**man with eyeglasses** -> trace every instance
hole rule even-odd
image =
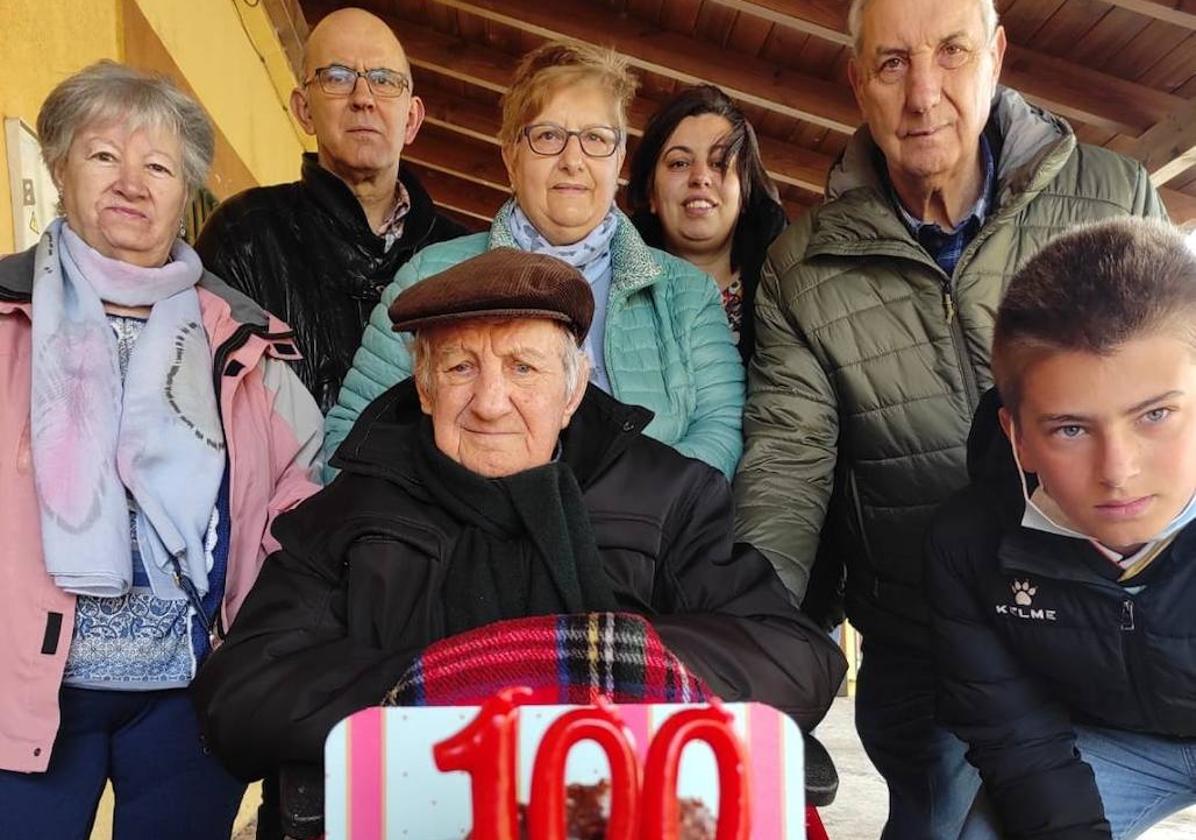
[[[305,47],[303,78],[291,97],[292,112],[307,132],[316,137],[318,152],[304,154],[299,182],[248,190],[224,202],[207,222],[196,245],[206,267],[291,325],[303,359],[295,364],[297,372],[325,413],[332,407],[361,337],[363,327],[381,292],[410,257],[425,245],[462,235],[466,230],[438,212],[416,177],[400,165],[403,147],[414,140],[424,117],[424,105],[413,92],[410,67],[400,42],[385,21],[361,9],[345,8],[325,16],[312,31]]]

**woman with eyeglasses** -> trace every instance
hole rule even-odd
[[[594,322],[585,346],[592,365],[591,383],[622,401],[647,407],[656,414],[645,433],[731,476],[742,452],[741,415],[744,398],[744,373],[714,281],[689,263],[647,246],[628,218],[614,205],[618,176],[626,154],[626,109],[637,85],[625,62],[610,51],[573,43],[546,43],[523,58],[504,101],[500,140],[514,195],[499,211],[489,231],[425,248],[401,270],[373,313],[335,407],[327,418],[326,454],[331,456],[367,404],[413,371],[403,337],[391,331],[387,308],[402,289],[489,248],[506,246],[554,256],[581,270],[595,298]]]
[[[788,225],[775,185],[764,167],[753,128],[737,105],[718,87],[703,84],[683,90],[661,106],[650,119],[631,162],[627,196],[633,222],[647,243],[694,263],[713,277],[721,290],[724,307],[746,364],[754,348],[753,309],[755,290],[769,245]]]

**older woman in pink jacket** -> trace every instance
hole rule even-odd
[[[103,61],[62,82],[48,97],[37,120],[44,156],[60,191],[62,211],[34,249],[0,260],[0,499],[3,521],[0,555],[0,837],[87,837],[101,791],[110,779],[115,792],[115,836],[124,838],[227,838],[243,789],[202,746],[187,693],[196,669],[229,626],[269,550],[271,518],[314,492],[313,465],[322,437],[322,421],[314,402],[285,364],[296,355],[286,327],[204,270],[195,252],[177,237],[188,198],[204,180],[213,155],[213,130],[199,105],[165,81]]]

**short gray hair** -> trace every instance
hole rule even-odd
[[[851,41],[853,54],[858,56],[860,52],[862,33],[863,15],[870,0],[852,0],[848,13],[848,31]],[[985,43],[991,42],[999,23],[998,15],[995,5],[995,0],[974,0],[980,8],[985,35]]]
[[[122,119],[137,127],[149,125],[171,129],[179,138],[183,149],[182,174],[188,194],[194,194],[205,182],[214,157],[214,130],[202,107],[165,77],[147,74],[111,60],[101,60],[70,76],[55,87],[43,103],[37,119],[37,131],[45,164],[52,174],[64,163],[77,132],[84,127],[94,123]]]
[[[436,330],[426,328],[416,332],[407,344],[413,360],[413,375],[420,389],[426,393],[432,392],[433,381],[431,367],[432,345],[432,336]],[[577,344],[572,334],[562,325],[558,324],[561,348],[561,358],[564,374],[566,394],[572,394],[577,385],[586,357],[584,349]],[[507,323],[514,319],[501,318],[478,318],[493,323]]]

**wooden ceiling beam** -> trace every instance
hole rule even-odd
[[[1163,185],[1196,164],[1196,99],[1186,102],[1139,138],[1134,154],[1146,167],[1151,174],[1152,183]]]
[[[600,5],[578,0],[554,0],[549,4],[531,4],[515,0],[436,0],[439,4],[543,38],[565,38],[613,47],[636,67],[689,84],[711,81],[744,102],[843,133],[852,133],[860,119],[851,92],[840,85],[781,68],[762,59],[730,53],[713,45],[620,15],[614,15]]]
[[[509,196],[508,192],[489,188],[472,181],[467,181],[447,172],[430,168],[411,160],[406,160],[405,165],[409,164],[437,205],[455,210],[459,213],[488,223]]]
[[[1190,222],[1196,222],[1196,197],[1174,189],[1160,188],[1159,192],[1171,219],[1178,224],[1182,224]]]
[[[498,150],[493,145],[457,133],[436,125],[425,125],[411,144],[404,149],[402,159],[420,164],[427,168],[446,173],[489,189],[508,192],[509,180]]]
[[[1180,105],[1179,97],[1014,44],[1009,44],[1001,80],[1040,105],[1071,119],[1134,137],[1139,136]],[[849,46],[851,41],[847,33],[846,4],[829,0],[710,0],[715,4],[763,19],[840,45]]]
[[[1112,5],[1171,24],[1196,31],[1196,3],[1191,0],[1104,0]]]
[[[1062,116],[1097,127],[1134,137],[1139,137],[1184,102],[1180,97],[1081,66],[1069,61],[1010,44],[1006,53],[1001,81],[1024,94],[1032,101]]]
[[[415,67],[471,85],[504,93],[511,81],[515,60],[506,54],[439,33],[429,28],[400,21],[393,21],[395,28],[403,41],[410,61]],[[814,193],[822,193],[832,158],[818,152],[764,135],[758,135],[762,156],[771,176],[779,183],[793,185]],[[432,95],[424,98],[429,122],[490,142],[497,143],[499,115],[478,103]],[[658,104],[642,96],[636,98],[629,110],[629,133],[640,134]]]

